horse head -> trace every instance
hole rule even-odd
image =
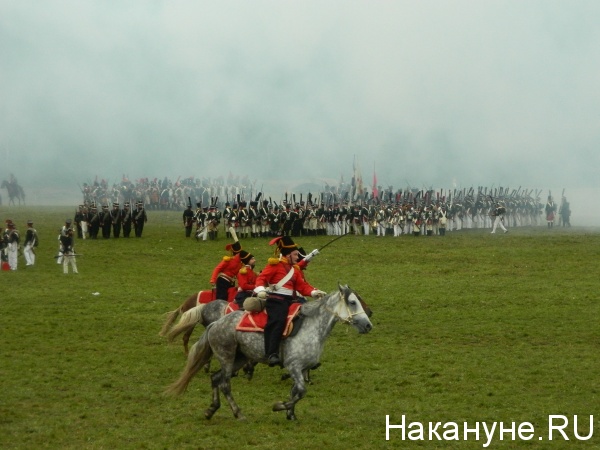
[[[342,285],[338,283],[338,288],[339,300],[333,309],[333,311],[340,321],[347,323],[353,326],[362,334],[370,332],[373,326],[369,318],[372,312],[368,306],[364,309],[366,305],[359,295],[347,285]]]

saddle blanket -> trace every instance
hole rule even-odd
[[[197,297],[197,304],[205,304],[210,302],[216,299],[216,290],[211,290],[199,291]],[[238,290],[237,287],[231,287],[228,291],[228,297],[227,301],[232,303]]]
[[[259,312],[245,312],[236,327],[236,331],[259,332],[263,332],[267,322],[267,315],[266,310]],[[291,332],[293,328],[293,320],[300,312],[301,303],[292,303],[288,311],[288,315],[286,321],[286,325],[284,330],[283,337],[287,337]]]

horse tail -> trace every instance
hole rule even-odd
[[[180,313],[180,308],[177,309],[169,312],[165,314],[166,318],[165,321],[159,333],[159,336],[166,336],[168,332],[179,315]]]
[[[205,366],[210,360],[213,353],[208,340],[208,336],[212,323],[199,339],[197,343],[193,345],[189,353],[186,366],[178,379],[164,390],[166,395],[180,395],[184,393],[191,380],[199,370]]]
[[[172,341],[179,335],[194,328],[198,323],[202,321],[202,310],[205,304],[200,304],[184,312],[181,316],[179,322],[166,333],[167,338]]]

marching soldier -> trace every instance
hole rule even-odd
[[[498,225],[506,234],[508,231],[504,225],[504,216],[506,212],[506,208],[502,202],[497,202],[493,211],[491,215],[495,217],[491,234],[494,234]]]
[[[23,251],[26,262],[26,266],[34,266],[35,262],[36,253],[35,255],[35,249],[38,245],[38,239],[37,232],[33,226],[33,221],[28,219],[27,224],[27,228],[25,236],[24,247],[24,251]]]

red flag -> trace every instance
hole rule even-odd
[[[373,198],[378,198],[379,196],[379,192],[377,186],[377,178],[375,170],[374,169],[373,178],[373,185],[372,190]]]

